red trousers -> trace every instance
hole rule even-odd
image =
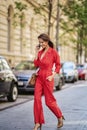
[[[48,107],[56,116],[58,118],[62,117],[62,113],[56,102],[56,100],[53,95],[53,91],[54,81],[49,81],[45,78],[43,78],[39,76],[38,76],[35,87],[34,100],[34,122],[37,123],[41,123],[39,124],[45,123],[44,118],[42,104],[41,98],[44,93],[45,98],[45,102]]]

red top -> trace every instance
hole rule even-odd
[[[48,70],[49,71],[52,72],[53,65],[55,62],[55,72],[58,73],[59,73],[60,69],[60,58],[56,50],[52,48],[49,48],[47,52],[45,54],[43,58],[41,60],[40,58],[43,52],[43,50],[39,51],[38,54],[38,58],[34,60],[34,62],[35,66],[40,68],[41,71],[45,70],[46,74]]]

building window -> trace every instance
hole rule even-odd
[[[23,12],[20,16],[20,50],[21,54],[23,51],[24,43],[25,35],[24,31],[25,25],[25,14]]]
[[[30,27],[30,50],[32,54],[33,45],[32,47],[33,41],[33,31],[34,23],[34,19],[32,17]]]

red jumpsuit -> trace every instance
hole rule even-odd
[[[34,101],[34,119],[35,123],[39,123],[41,124],[45,122],[44,119],[42,104],[41,99],[41,97],[44,93],[45,98],[45,102],[48,107],[56,116],[58,118],[62,117],[62,113],[60,109],[57,105],[56,100],[53,95],[53,90],[54,82],[54,78],[52,81],[48,81],[46,78],[51,75],[52,75],[52,70],[54,62],[56,67],[55,70],[55,72],[59,73],[60,67],[60,59],[58,54],[56,50],[52,48],[49,48],[48,51],[47,51],[42,59],[40,59],[41,55],[43,52],[43,50],[39,51],[37,61],[35,58],[34,62],[35,66],[39,67],[39,70],[37,74],[37,78],[35,86]]]

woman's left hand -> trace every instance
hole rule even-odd
[[[54,77],[56,74],[56,72],[52,72],[54,73],[46,78],[46,79],[50,81],[52,81]]]
[[[54,77],[55,76],[51,75],[46,78],[48,81],[52,81]]]

